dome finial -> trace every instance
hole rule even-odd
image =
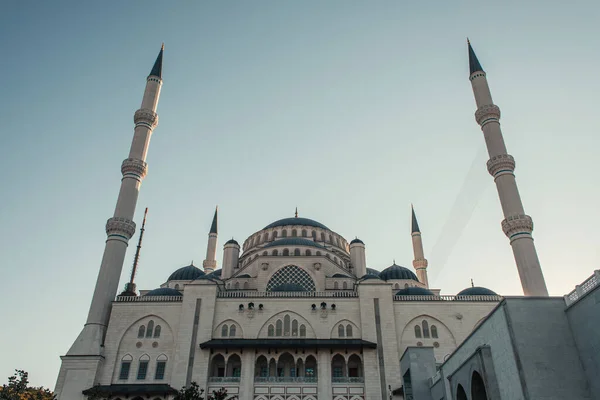
[[[394,258],[393,261],[393,265],[396,265],[395,260]]]
[[[472,277],[471,280],[471,287],[474,287],[474,283]]]
[[[194,266],[192,265],[194,265],[193,262],[193,258],[190,265]]]
[[[298,209],[296,206],[295,213],[295,218],[298,218]]]

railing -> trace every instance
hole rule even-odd
[[[319,378],[315,377],[255,377],[254,380],[255,383],[317,383]]]
[[[115,302],[182,302],[183,296],[120,296],[115,299]]]
[[[209,382],[214,383],[239,383],[240,381],[240,377],[209,377]]]
[[[332,377],[332,383],[364,383],[364,377]]]
[[[298,292],[280,292],[258,291],[245,291],[233,290],[231,291],[224,291],[216,293],[218,298],[271,298],[280,297],[295,298],[299,297],[304,298],[357,298],[359,293],[351,291],[340,291],[334,292],[330,291],[324,292],[310,292],[306,291]]]
[[[458,301],[481,302],[497,302],[502,300],[502,296],[475,295],[473,296],[452,296],[448,295],[440,296],[414,295],[396,295],[394,297],[394,301]]]
[[[600,284],[600,270],[595,270],[593,275],[591,276],[581,284],[576,286],[575,290],[564,296],[564,299],[567,307],[568,307],[580,300],[584,296],[591,291]]]

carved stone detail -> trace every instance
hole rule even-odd
[[[483,127],[487,122],[494,121],[499,121],[501,115],[499,107],[493,104],[485,105],[478,108],[475,113],[475,118],[478,124]]]
[[[137,127],[139,125],[148,127],[150,129],[154,129],[158,124],[158,114],[151,110],[142,108],[136,111],[134,115],[134,122]]]
[[[506,154],[500,154],[502,155],[495,156],[491,158],[487,161],[487,168],[489,173],[495,178],[498,174],[507,173],[513,174],[515,167],[515,161],[512,155]]]
[[[147,163],[141,160],[132,158],[128,158],[123,161],[121,168],[121,171],[124,177],[127,175],[132,175],[139,180],[143,179],[146,176],[148,167],[147,168]]]
[[[508,217],[502,221],[502,228],[506,236],[510,238],[516,234],[521,233],[525,233],[530,234],[533,230],[533,221],[531,217],[522,213],[517,215],[513,215]]]
[[[416,259],[418,260],[413,260],[413,267],[416,269],[422,269],[427,268],[428,264],[428,261],[425,259]]]
[[[267,263],[261,263],[261,268],[263,271],[267,271],[268,267],[269,264]]]
[[[318,263],[314,263],[313,266],[316,271],[319,271],[321,268],[321,263],[317,262]]]
[[[135,234],[136,224],[132,221],[126,218],[118,217],[114,217],[107,220],[106,227],[106,232],[108,236],[113,235],[119,235],[124,237],[128,240]]]

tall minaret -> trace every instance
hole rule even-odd
[[[217,236],[218,236],[217,222],[218,218],[218,207],[217,207],[214,215],[209,234],[209,238],[208,240],[206,258],[203,263],[204,272],[208,274],[214,271],[216,267]]]
[[[416,215],[414,211],[414,208],[411,204],[412,220],[411,233],[412,239],[414,256],[413,265],[416,271],[416,274],[420,282],[424,284],[428,289],[429,287],[427,272],[428,261],[425,259],[421,234]]]
[[[476,121],[481,126],[490,158],[487,163],[488,171],[494,178],[505,218],[502,222],[502,229],[510,241],[520,277],[525,296],[549,296],[532,237],[533,223],[532,218],[525,214],[514,176],[515,162],[514,158],[507,153],[499,122],[500,116],[500,108],[493,103],[486,76],[475,54],[470,42],[468,42],[470,73],[470,78],[477,107],[475,114]]]

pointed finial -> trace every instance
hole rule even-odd
[[[395,263],[395,259],[393,259],[393,265],[397,264]]]
[[[191,264],[189,265],[194,266],[193,262],[193,258],[191,261]]]
[[[468,48],[469,60],[470,74],[472,74],[475,72],[479,71],[484,72],[484,71],[474,51],[468,38],[467,37]]]
[[[295,218],[298,218],[298,209],[296,206],[295,213]]]
[[[161,49],[163,52],[164,50],[164,42],[162,42]]]
[[[215,234],[219,233],[217,231],[218,210],[218,206],[216,206],[215,212],[209,233],[213,233]]]
[[[471,280],[471,286],[474,287],[474,283],[472,277]]]
[[[154,64],[149,76],[156,76],[161,79],[162,79],[162,66],[164,47],[164,42],[161,47],[161,49]]]
[[[420,233],[420,230],[416,216],[413,206],[411,202],[411,206],[412,220],[411,233]]]

